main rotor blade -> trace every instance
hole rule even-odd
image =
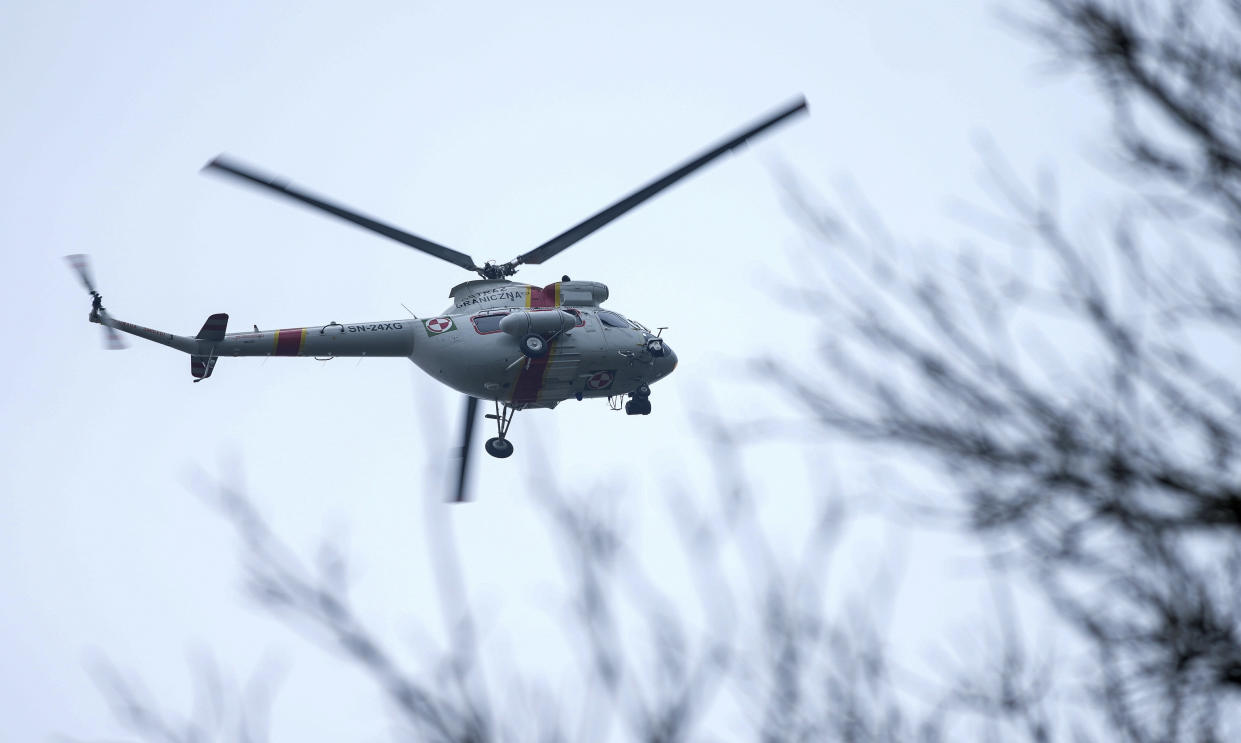
[[[327,201],[293,186],[286,181],[260,172],[222,156],[218,156],[204,166],[204,170],[215,169],[321,210],[406,245],[471,271],[479,270],[468,255],[363,215],[348,208]]]
[[[466,488],[469,470],[469,462],[472,450],[472,433],[475,421],[478,402],[477,398],[467,396],[460,453],[460,466],[458,474],[455,495],[453,502],[465,502],[467,498]]]
[[[582,222],[514,260],[513,264],[539,264],[571,246],[727,152],[745,145],[747,141],[808,108],[805,98],[799,99],[631,194]]]
[[[88,257],[83,254],[72,254],[64,257],[78,275],[81,281],[90,293],[95,293],[96,291],[90,272]]]

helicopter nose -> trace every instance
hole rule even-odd
[[[664,355],[655,359],[655,369],[657,379],[665,377],[671,373],[676,367],[678,360],[676,354],[666,342],[664,345]]]

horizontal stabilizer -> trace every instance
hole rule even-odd
[[[198,340],[217,341],[221,341],[224,339],[229,317],[227,313],[218,313],[209,316],[202,328],[196,337]]]
[[[190,360],[191,362],[191,374],[196,382],[211,376],[218,358],[217,356],[192,355]]]

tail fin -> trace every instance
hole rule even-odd
[[[198,382],[210,376],[219,357],[214,356],[192,355],[190,360],[191,362],[191,374],[194,378],[193,382]]]
[[[195,337],[200,340],[215,341],[221,341],[225,338],[225,333],[229,316],[225,313],[219,313],[209,316],[199,333]]]
[[[225,313],[219,313],[209,316],[195,339],[216,342],[224,340],[229,316]],[[193,382],[198,382],[211,376],[218,357],[214,353],[210,355],[191,355],[191,374],[194,378]]]

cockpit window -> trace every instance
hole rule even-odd
[[[497,333],[500,329],[500,322],[508,313],[496,313],[494,314],[482,315],[472,318],[473,323],[477,332],[481,334]]]
[[[638,322],[633,320],[629,320],[630,325],[635,329],[640,331],[644,333],[650,333],[649,329],[645,326]]]
[[[631,327],[628,321],[618,314],[607,310],[598,311],[598,317],[604,325],[617,328],[629,328]]]

